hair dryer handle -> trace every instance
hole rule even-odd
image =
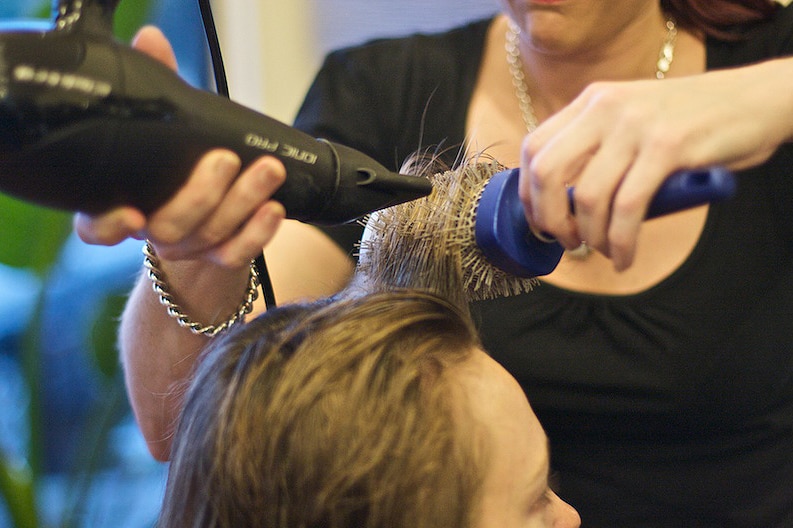
[[[148,214],[166,203],[186,181],[203,155],[211,149],[224,148],[235,151],[246,166],[262,155],[276,156],[285,166],[288,178],[271,197],[284,205],[288,218],[320,224],[339,224],[355,220],[375,210],[428,195],[432,189],[428,179],[394,173],[361,151],[319,139],[221,96],[188,86],[176,73],[150,57],[97,33],[86,35],[86,21],[102,19],[98,9],[107,4],[93,4],[92,14],[74,31],[16,32],[0,34],[0,87],[0,191],[48,207],[98,214],[120,204],[133,205]]]
[[[531,230],[526,220],[523,207],[518,197],[519,169],[510,169],[496,174],[490,179],[483,189],[476,215],[475,236],[477,244],[489,262],[499,268],[518,277],[533,277],[547,275],[555,269],[561,259],[564,249],[559,243],[540,240]],[[661,186],[649,206],[646,219],[652,218],[711,202],[723,201],[734,195],[736,188],[735,176],[722,166],[701,169],[680,171],[672,174]],[[574,212],[574,187],[568,189],[571,211]]]

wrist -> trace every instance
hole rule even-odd
[[[151,284],[151,288],[168,315],[179,325],[195,334],[212,337],[226,330],[241,321],[252,311],[254,302],[258,297],[259,276],[252,260],[247,267],[237,270],[231,270],[200,261],[163,262],[159,259],[153,247],[147,240],[143,247],[145,274]]]

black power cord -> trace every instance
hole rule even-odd
[[[211,9],[210,0],[198,0],[198,2],[213,68],[216,91],[220,96],[230,97],[227,79],[216,27]],[[259,277],[263,297],[268,310],[275,307],[276,303],[271,279],[267,267],[263,252],[255,259],[255,264]]]
[[[217,93],[228,98],[230,96],[226,74],[215,23],[211,8],[211,4],[210,0],[198,0],[198,2],[210,55],[211,61],[213,68],[215,84]]]

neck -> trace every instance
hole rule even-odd
[[[655,78],[659,52],[666,36],[665,18],[659,9],[635,20],[614,34],[595,35],[582,42],[544,39],[522,35],[520,41],[521,59],[536,113],[541,120],[556,112],[568,104],[588,85],[597,81],[611,81]],[[506,31],[506,18],[500,22]]]

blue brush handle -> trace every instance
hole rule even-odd
[[[489,262],[502,270],[519,277],[533,277],[547,275],[555,269],[561,259],[564,249],[559,243],[543,241],[533,234],[525,218],[523,206],[518,197],[519,169],[509,169],[496,174],[486,183],[478,206],[475,227],[475,236],[477,244]],[[735,193],[736,185],[734,174],[721,167],[711,167],[706,169],[680,171],[672,174],[662,185],[650,204],[646,218],[652,218],[704,204],[728,199]],[[571,210],[573,210],[573,187],[568,192]]]

